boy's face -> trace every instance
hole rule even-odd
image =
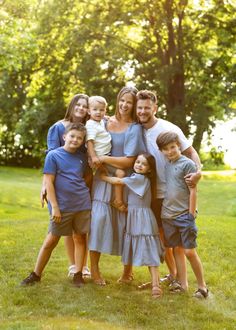
[[[74,152],[84,143],[85,133],[86,132],[75,130],[77,129],[72,129],[64,135],[64,139],[65,143],[64,148],[65,150],[70,152]]]
[[[172,142],[163,147],[162,152],[169,161],[173,162],[175,161],[180,157],[181,153],[180,147],[178,143],[174,142]]]
[[[99,102],[94,101],[89,105],[89,109],[88,112],[90,116],[91,119],[95,121],[100,122],[104,117],[106,112],[106,108],[105,104]]]

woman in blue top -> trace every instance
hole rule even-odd
[[[63,138],[65,131],[69,124],[74,123],[81,123],[85,124],[88,117],[88,101],[89,97],[85,94],[76,94],[71,100],[67,109],[64,119],[58,121],[49,128],[47,136],[47,152],[48,152],[59,147],[64,146],[64,138]],[[70,262],[69,271],[69,275],[72,276],[75,270],[74,244],[73,240],[71,236],[65,236],[65,245],[68,256]],[[43,207],[46,196],[46,192],[45,185],[43,179],[43,184],[41,192],[41,201]],[[83,276],[90,276],[89,270],[87,266],[87,254],[86,254],[83,271]],[[86,154],[87,151],[84,144],[78,149]]]
[[[91,230],[89,240],[89,245],[91,265],[91,275],[95,283],[99,285],[104,285],[106,284],[99,271],[99,261],[101,253],[113,255],[122,255],[123,240],[127,214],[118,210],[109,204],[112,199],[112,186],[108,183],[101,180],[98,173],[93,179],[92,198]],[[115,114],[108,120],[107,129],[111,135],[112,139],[112,145],[111,156],[104,156],[100,157],[100,161],[105,164],[118,168],[125,169],[128,174],[132,168],[137,155],[146,149],[143,141],[142,128],[136,121],[136,98],[137,88],[125,87],[118,93]],[[120,279],[122,282],[132,280],[132,269],[129,267],[125,267],[124,272]],[[127,199],[127,190],[124,194]]]

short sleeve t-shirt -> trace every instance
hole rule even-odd
[[[184,178],[187,174],[196,172],[197,170],[196,164],[190,159],[182,155],[177,161],[173,162],[167,162],[165,170],[166,180],[166,191],[162,207],[162,218],[174,218],[178,216],[189,212],[189,189],[186,183]]]
[[[91,201],[88,187],[87,187],[83,178],[87,165],[86,156],[82,152],[78,151],[75,153],[69,153],[62,147],[56,149],[49,152],[46,157],[45,161],[44,170],[44,174],[51,174],[55,175],[55,179],[54,183],[56,196],[59,208],[61,212],[76,212],[91,209]],[[49,209],[51,212],[51,206],[49,202]]]
[[[108,131],[106,130],[104,121],[102,120],[99,122],[91,119],[87,121],[86,126],[87,133],[86,136],[86,141],[91,140],[95,141],[94,142],[94,149],[97,156],[100,156],[109,154],[111,150],[111,137]]]
[[[181,152],[185,150],[191,146],[191,143],[187,139],[179,127],[165,120],[158,118],[157,122],[154,126],[149,129],[144,129],[144,133],[146,144],[147,149],[150,154],[154,156],[156,161],[157,177],[157,198],[164,198],[164,196],[166,189],[165,171],[165,167],[167,160],[163,154],[159,149],[156,143],[157,137],[162,133],[168,131],[172,131],[178,134],[180,141],[180,146]]]

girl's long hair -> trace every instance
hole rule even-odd
[[[64,120],[69,120],[67,121],[72,122],[73,120],[73,112],[76,105],[79,99],[85,99],[87,103],[87,108],[88,106],[88,102],[89,98],[88,95],[84,94],[76,94],[71,100],[66,111],[65,115]],[[88,115],[86,115],[82,123],[85,124],[88,118]]]
[[[152,200],[153,202],[156,198],[156,193],[157,189],[156,188],[157,179],[156,164],[155,157],[148,153],[142,153],[143,156],[147,161],[150,167],[150,172],[149,172],[146,174],[145,175],[149,178],[151,185],[151,190]]]

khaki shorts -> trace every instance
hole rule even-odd
[[[83,210],[85,211],[72,212],[68,212],[62,213],[61,223],[55,223],[51,218],[49,225],[48,232],[55,236],[72,236],[73,233],[81,234],[85,234],[89,233],[90,230],[91,212],[90,210]]]

